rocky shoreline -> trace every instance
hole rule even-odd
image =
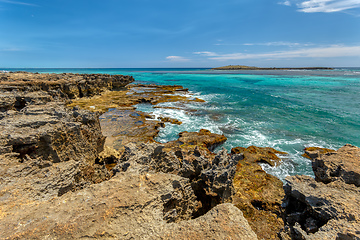
[[[271,148],[261,148],[253,146],[246,148],[236,147],[229,153],[224,149],[215,154],[212,150],[227,140],[225,136],[212,133],[204,129],[197,132],[181,132],[177,140],[163,144],[155,142],[154,138],[164,123],[181,124],[174,119],[163,117],[156,119],[150,115],[135,110],[134,105],[140,103],[156,104],[168,101],[185,102],[202,100],[186,98],[179,93],[188,91],[179,86],[134,85],[131,76],[92,74],[36,74],[19,72],[15,73],[0,73],[0,180],[0,238],[9,239],[205,239],[360,239],[359,189],[360,183],[360,149],[349,144],[336,151],[315,148],[305,149],[306,156],[312,160],[315,179],[305,176],[287,177],[285,187],[279,179],[266,173],[257,163],[282,164],[278,156],[287,154]]]

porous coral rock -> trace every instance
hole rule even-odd
[[[289,229],[287,236],[297,239],[360,239],[360,189],[359,184],[360,151],[357,147],[350,145],[346,145],[336,151],[319,154],[312,160],[313,168],[316,178],[314,179],[308,176],[294,176],[286,178],[287,183],[284,188],[286,193],[285,203],[286,209],[285,219]]]
[[[188,147],[193,148],[197,146],[201,148],[205,148],[211,151],[222,144],[228,139],[223,135],[212,133],[208,130],[204,129],[200,129],[199,132],[188,132],[186,131],[179,133],[179,137],[178,140],[168,142],[164,145],[167,147],[183,147],[181,148]]]
[[[243,158],[238,162],[233,183],[235,190],[235,194],[233,197],[233,203],[243,212],[244,216],[249,222],[250,225],[259,237],[263,237],[265,239],[278,239],[278,232],[283,228],[284,224],[282,218],[281,219],[282,210],[281,206],[284,195],[283,184],[279,179],[265,172],[258,163],[264,163],[274,165],[279,164],[280,160],[277,154],[287,154],[271,148],[264,148],[253,146],[247,147],[249,148],[237,147],[232,149],[231,154],[242,154]]]
[[[354,146],[348,144],[344,146],[336,151],[324,154],[320,154],[318,157],[314,158],[312,164],[316,180],[326,183],[334,181],[339,180],[343,181],[348,184],[353,184],[360,188],[360,149]]]
[[[329,153],[329,152],[333,152],[336,150],[326,148],[314,147],[308,147],[304,149],[304,154],[302,154],[302,156],[312,160],[318,157],[322,154]]]
[[[124,148],[125,150],[117,165],[113,170],[115,172],[135,172],[139,173],[148,172],[162,172],[175,174],[189,179],[198,199],[202,204],[201,208],[193,215],[200,216],[218,204],[231,201],[234,192],[233,181],[237,162],[243,157],[240,155],[229,156],[224,149],[215,156],[213,161],[209,161],[209,159],[200,153],[198,149],[190,150],[165,151],[164,146],[159,144],[153,143],[143,144],[130,144]]]

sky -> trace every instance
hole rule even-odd
[[[176,0],[27,0],[0,0],[0,68],[114,68],[195,67],[215,67],[229,65],[243,65],[263,67],[314,67],[318,66],[337,67],[360,67],[360,0]]]

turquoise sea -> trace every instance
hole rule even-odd
[[[0,70],[42,72],[100,73],[132,75],[138,83],[150,83],[171,85],[176,84],[189,89],[192,96],[203,99],[207,102],[187,105],[186,108],[199,110],[190,114],[183,111],[168,109],[152,109],[150,105],[143,104],[137,106],[139,110],[177,118],[183,122],[181,126],[169,124],[161,131],[157,140],[162,142],[177,139],[177,134],[182,131],[197,131],[204,128],[216,133],[225,134],[229,139],[223,146],[229,150],[233,147],[240,146],[247,147],[251,145],[274,148],[289,153],[289,157],[284,158],[281,165],[273,168],[263,165],[265,170],[283,180],[287,175],[302,174],[312,175],[311,162],[301,156],[305,147],[316,146],[336,149],[348,143],[355,145],[360,147],[360,68],[339,68],[334,70],[309,71],[305,70],[237,71],[216,71],[208,69],[0,69]],[[166,103],[165,106],[173,106],[175,103]]]

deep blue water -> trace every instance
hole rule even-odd
[[[310,161],[300,156],[304,148],[308,146],[317,146],[331,148],[338,148],[347,143],[360,146],[360,68],[339,68],[334,70],[306,71],[216,71],[205,69],[160,69],[0,69],[1,70],[23,70],[33,72],[55,72],[124,74],[131,75],[140,83],[175,84],[189,88],[193,96],[206,100],[206,103],[187,104],[186,108],[199,110],[189,115],[184,111],[165,109],[153,109],[147,105],[139,105],[137,109],[152,112],[156,115],[165,115],[177,118],[183,122],[181,126],[169,124],[160,132],[158,140],[163,142],[175,139],[180,131],[197,131],[202,128],[226,135],[229,139],[223,146],[229,150],[233,147],[240,146],[246,147],[251,145],[272,147],[290,153],[289,157],[282,160],[283,164],[274,168],[263,166],[265,170],[283,179],[286,175],[301,174],[312,175],[311,165]],[[175,103],[165,103],[164,106],[173,106]]]

